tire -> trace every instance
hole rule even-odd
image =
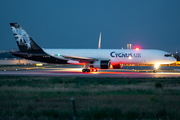
[[[90,69],[85,70],[88,72],[90,72]]]
[[[82,69],[82,72],[85,73],[86,71],[86,69]]]

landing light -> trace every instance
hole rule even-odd
[[[132,59],[132,57],[130,56],[127,58]]]
[[[155,69],[158,69],[160,65],[159,63],[158,63],[154,65]]]
[[[137,48],[136,46],[135,50],[139,50],[138,46]]]

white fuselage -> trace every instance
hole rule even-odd
[[[42,49],[49,55],[55,57],[59,59],[66,59],[61,56],[62,55],[74,56],[81,57],[93,58],[102,59],[108,59],[110,60],[112,65],[117,64],[168,64],[176,62],[176,60],[174,57],[170,56],[166,56],[164,55],[169,55],[169,53],[161,50],[149,49],[142,49],[138,50],[130,49]],[[59,54],[59,56],[56,55]]]

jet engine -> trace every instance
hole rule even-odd
[[[90,64],[90,67],[94,68],[105,69],[109,69],[111,64],[109,60],[97,60],[99,61],[90,62],[89,66]]]

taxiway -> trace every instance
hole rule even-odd
[[[87,73],[83,73],[81,72],[82,68],[77,68],[73,66],[62,66],[60,67],[51,67],[46,68],[46,67],[42,69],[43,68],[30,69],[25,70],[5,71],[0,71],[0,75],[20,76],[54,76],[73,77],[117,77],[140,78],[145,78],[164,77],[180,77],[180,71],[179,73],[180,68],[178,67],[175,68],[171,67],[165,67],[157,72],[158,73],[153,73],[150,65],[149,69],[148,67],[124,67],[124,69],[116,69],[100,70],[97,72]]]

